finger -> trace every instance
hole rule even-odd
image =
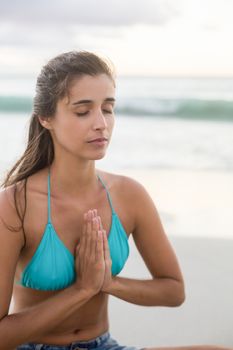
[[[79,238],[79,245],[81,245],[82,246],[85,242],[85,238],[87,230],[87,213],[84,213],[83,220],[84,218],[82,229],[82,231]]]
[[[102,230],[103,228],[102,221],[100,216],[98,216],[99,228],[99,230]]]
[[[82,234],[85,235],[87,226],[87,213],[84,213],[83,217],[83,221]]]
[[[91,212],[91,218],[92,220],[95,216],[95,214],[94,210],[89,211]]]
[[[78,269],[82,270],[83,263],[82,254],[82,248],[80,244],[79,243],[76,247],[75,256],[76,265],[76,269],[77,269],[77,265],[78,267]],[[77,264],[78,261],[78,265]]]
[[[87,218],[87,231],[86,229],[87,234],[91,233],[92,225],[92,215],[91,211],[88,211]]]
[[[103,241],[102,232],[103,231],[99,230],[97,232],[97,237],[96,254],[96,261],[100,261],[103,257]]]
[[[95,260],[96,250],[97,243],[98,237],[98,222],[96,217],[92,219],[92,225],[91,242],[91,246],[90,257],[94,257]]]
[[[92,228],[93,230],[93,225],[95,221],[94,222],[94,218],[97,216],[95,216],[95,212],[93,209],[91,212],[92,218],[91,216]]]
[[[78,244],[75,249],[75,255],[78,256],[80,251],[80,244]]]
[[[91,223],[90,221],[91,213],[92,212],[88,211],[86,217],[86,225],[85,229],[81,238],[81,242],[80,242],[82,247],[81,251],[82,251],[83,254],[86,250],[88,243],[87,241],[89,240],[89,236],[91,233]]]
[[[109,248],[107,237],[106,231],[104,230],[102,230],[103,234],[103,244],[104,254],[105,260],[110,259],[111,261],[111,258]]]
[[[77,247],[77,249],[76,256],[78,252],[79,257],[82,257],[83,255],[83,253],[85,249],[85,244],[84,237],[86,236],[81,236],[79,243]]]
[[[96,231],[94,232],[98,231],[99,227],[98,229],[99,226],[98,219],[99,218],[95,217],[92,219],[92,231]]]
[[[87,228],[85,238],[85,248],[86,254],[90,254],[92,238],[92,211],[88,211],[87,220]]]
[[[84,214],[84,221],[83,225],[82,234],[80,236],[79,242],[80,248],[79,253],[80,257],[81,255],[82,257],[85,250],[86,243],[86,239],[88,227],[88,223],[89,211],[88,212]],[[90,227],[90,224],[89,225]]]
[[[100,230],[99,216],[96,216],[97,224],[97,229]]]

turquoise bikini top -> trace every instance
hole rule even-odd
[[[67,287],[76,281],[75,264],[75,260],[69,249],[64,244],[56,232],[51,221],[50,198],[50,171],[48,177],[48,221],[42,238],[32,258],[25,268],[18,283],[25,287],[40,290],[59,290]],[[128,237],[123,227],[117,214],[114,210],[109,192],[99,175],[97,175],[102,184],[106,190],[112,213],[112,218],[110,232],[108,236],[108,241],[111,259],[112,259],[112,275],[118,275],[124,266],[129,254]]]

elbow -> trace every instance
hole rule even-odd
[[[175,302],[173,306],[176,307],[180,306],[184,303],[185,299],[185,293],[181,293],[183,294],[179,294],[177,297]]]
[[[186,297],[185,293],[185,289],[183,281],[175,281],[175,285],[173,289],[172,295],[170,299],[169,305],[168,306],[172,307],[176,307],[181,306],[184,302]]]

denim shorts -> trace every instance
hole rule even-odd
[[[119,345],[117,341],[111,337],[109,332],[105,332],[105,333],[93,339],[86,341],[82,341],[72,342],[71,344],[67,345],[54,345],[30,343],[24,344],[17,347],[17,350],[93,350],[140,350],[140,349],[133,346],[123,346]]]

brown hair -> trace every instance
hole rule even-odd
[[[105,74],[109,76],[115,85],[115,71],[114,66],[111,61],[103,58],[91,52],[85,51],[73,51],[61,54],[51,59],[42,69],[40,74],[37,79],[36,92],[33,102],[33,109],[31,117],[29,121],[29,126],[28,139],[25,151],[21,157],[8,172],[1,186],[5,188],[10,185],[14,185],[14,200],[17,213],[20,218],[23,228],[23,221],[26,210],[26,196],[25,199],[25,208],[22,218],[20,214],[17,205],[16,195],[17,185],[19,181],[25,180],[24,190],[26,194],[26,180],[31,175],[51,164],[54,158],[54,148],[51,136],[49,130],[43,127],[39,120],[38,116],[49,117],[53,117],[55,113],[58,100],[68,95],[70,85],[74,78],[82,77],[84,75],[88,75],[95,76],[101,74]]]

